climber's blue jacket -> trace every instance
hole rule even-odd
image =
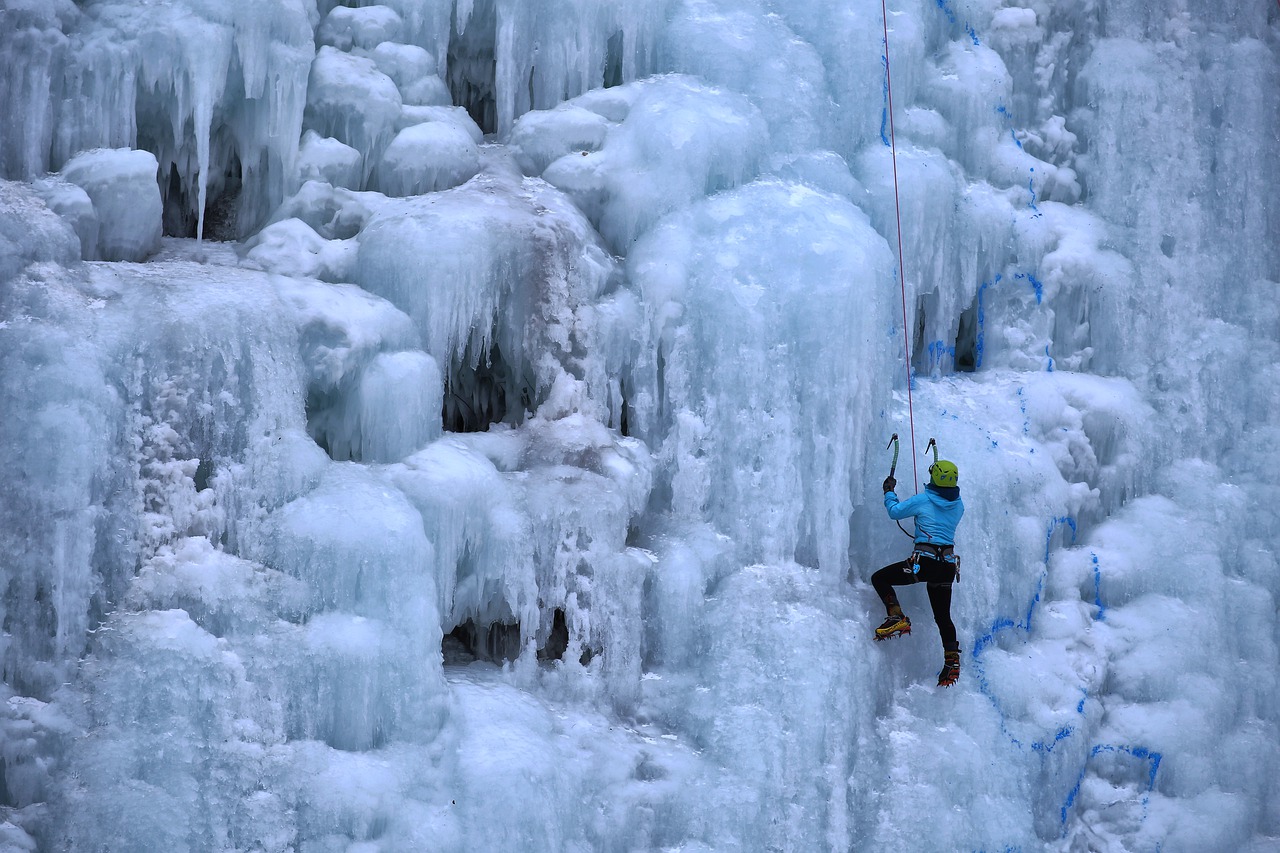
[[[964,511],[958,487],[938,487],[929,482],[923,492],[901,502],[893,491],[884,493],[884,504],[891,519],[898,520],[911,516],[915,517],[916,532],[915,541],[944,545],[954,545],[955,531]]]

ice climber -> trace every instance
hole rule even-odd
[[[903,612],[893,587],[925,582],[930,603],[944,648],[944,665],[938,676],[939,686],[950,686],[957,681],[960,669],[960,650],[950,612],[953,582],[958,580],[959,558],[954,552],[954,535],[964,511],[958,486],[958,468],[949,460],[937,460],[929,467],[930,479],[922,493],[900,502],[894,491],[897,483],[892,474],[883,481],[884,504],[891,519],[898,520],[914,515],[916,532],[913,551],[907,559],[886,566],[873,574],[871,582],[886,607],[888,616],[875,631],[875,640],[881,640],[910,633],[912,623]]]

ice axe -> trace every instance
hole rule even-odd
[[[927,445],[923,455],[927,455],[931,449],[933,453],[933,462],[927,470],[931,477],[935,466],[939,460],[939,453],[937,444],[935,439],[931,437]]]
[[[889,477],[893,478],[896,471],[896,466],[899,456],[899,438],[897,433],[894,433],[885,448],[893,447],[893,456],[889,473]],[[914,538],[911,533],[905,530],[900,521],[895,521],[901,531],[910,538]]]

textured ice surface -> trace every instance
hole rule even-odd
[[[10,298],[9,283],[32,263],[53,262],[66,265],[79,258],[81,252],[79,236],[70,223],[51,209],[41,196],[44,187],[31,187],[7,181],[0,181],[0,256],[0,281],[6,282],[6,290],[0,292],[6,299]]]
[[[372,5],[367,7],[353,8],[335,6],[324,19],[317,32],[317,43],[334,47],[342,51],[349,51],[354,47],[368,50],[376,47],[382,43],[398,41],[404,24],[394,9],[379,5]]]
[[[296,0],[273,4],[188,2],[143,3],[132,0],[97,0],[86,4],[18,2],[7,9],[0,51],[20,72],[6,78],[0,100],[12,120],[5,123],[2,173],[10,179],[58,169],[80,151],[98,148],[140,147],[154,154],[160,165],[168,231],[179,236],[194,236],[205,226],[206,208],[222,199],[216,227],[227,236],[248,233],[280,201],[291,178],[306,91],[306,73],[314,50],[306,3]]]
[[[877,373],[892,370],[892,355],[883,344],[883,330],[893,326],[892,303],[877,303],[881,313],[868,309],[867,293],[892,274],[893,260],[863,213],[847,201],[794,184],[766,180],[727,192],[666,219],[635,246],[629,258],[629,272],[650,312],[657,361],[641,369],[635,385],[650,392],[653,406],[637,407],[636,432],[667,457],[671,508],[678,517],[707,518],[739,544],[743,562],[801,560],[842,576],[849,546],[844,524],[855,492],[850,476],[864,464],[870,428],[888,403],[881,390],[847,375],[849,364]],[[824,333],[827,327],[840,328],[839,336]]]
[[[72,227],[80,242],[82,258],[91,259],[98,255],[100,226],[99,216],[88,193],[81,187],[55,176],[51,176],[33,182],[32,187],[48,207]],[[145,192],[144,199],[149,195],[153,183],[148,175],[145,184],[138,188]]]
[[[638,4],[619,3],[614,0],[566,0],[551,13],[515,0],[467,0],[453,4],[457,36],[449,42],[450,61],[447,78],[455,101],[465,103],[487,131],[506,135],[515,120],[531,109],[546,109],[575,96],[606,86],[615,86],[652,73],[655,65],[655,43],[671,3],[667,0]]]
[[[401,98],[395,83],[378,69],[372,60],[346,53],[325,46],[320,48],[312,65],[307,92],[306,125],[353,148],[363,156],[362,181],[366,179],[394,134],[394,125],[400,114]]]
[[[294,217],[268,225],[245,243],[247,264],[269,271],[310,276],[326,281],[342,281],[348,279],[355,254],[356,245],[353,241],[325,240],[306,223]]]
[[[451,103],[449,92],[444,82],[436,73],[436,60],[424,49],[415,45],[408,45],[385,41],[376,46],[370,55],[380,70],[396,83],[405,104],[437,105],[447,105]]]
[[[155,179],[158,164],[149,152],[124,149],[116,150],[99,149],[78,154],[63,166],[60,175],[66,181],[82,188],[92,203],[97,235],[95,243],[86,246],[82,228],[78,228],[85,260],[142,261],[159,249],[161,235],[162,205]]]
[[[304,133],[299,149],[298,164],[299,183],[315,180],[324,182],[336,187],[344,187],[359,190],[362,183],[361,167],[362,159],[359,151],[331,137],[322,137],[312,129]]]
[[[447,122],[428,122],[409,127],[399,132],[384,151],[373,182],[375,188],[391,197],[402,197],[433,192],[458,186],[475,175],[480,170],[480,155],[471,135],[461,128]]]
[[[1280,839],[1276,500],[1269,455],[1280,438],[1280,240],[1276,240],[1280,5],[915,2],[895,7],[833,2],[561,0],[284,0],[8,0],[0,19],[0,511],[0,850],[818,850],[1271,851]],[[921,587],[900,591],[915,633],[887,645],[868,642],[881,611],[869,575],[907,550],[879,502],[891,433],[900,434],[899,490],[924,481],[928,436],[958,465],[966,508],[952,611],[964,653],[959,684],[934,688],[941,649]]]
[[[589,93],[558,107],[548,116],[529,115],[536,126],[527,132],[517,125],[512,137],[527,166],[535,168],[550,160],[541,173],[546,180],[566,192],[589,217],[613,250],[624,254],[632,242],[664,214],[712,192],[742,183],[756,174],[768,134],[757,110],[742,96],[711,89],[690,78],[675,76],[642,81],[601,94]],[[521,138],[542,137],[541,143],[520,145]],[[591,121],[582,111],[599,115],[607,124]]]

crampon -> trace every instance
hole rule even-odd
[[[875,630],[875,640],[880,641],[903,635],[909,635],[911,631],[911,622],[905,615],[888,616],[885,621]]]
[[[944,665],[938,676],[938,686],[949,687],[957,682],[960,672],[960,650],[944,652]]]

